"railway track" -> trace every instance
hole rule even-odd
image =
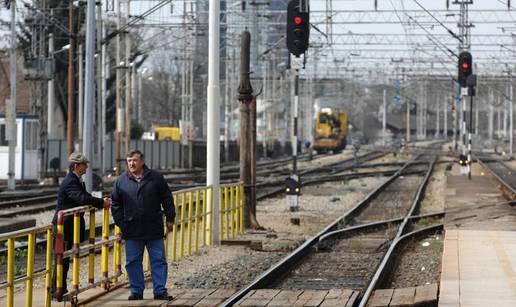
[[[489,157],[481,156],[477,158],[477,160],[481,166],[482,166],[492,174],[495,179],[499,182],[499,186],[503,193],[505,197],[511,200],[516,200],[516,170],[515,170],[508,166],[505,162],[498,159],[493,159]]]
[[[54,189],[45,189],[38,192],[29,192],[22,194],[31,196],[26,198],[19,194],[5,194],[4,198],[0,198],[0,218],[9,218],[20,215],[33,214],[54,209],[57,199],[57,188]],[[290,171],[282,169],[274,171],[268,170],[268,168],[277,167],[284,167],[292,160],[290,159],[281,159],[278,161],[266,161],[261,164],[262,169],[258,174],[267,174],[267,177],[261,177],[257,178],[264,183],[257,184],[258,188],[267,190],[264,193],[259,195],[259,199],[272,196],[283,191],[284,178]],[[205,180],[202,172],[195,175],[179,176],[170,181],[172,191],[174,191],[204,185],[204,183],[194,183],[202,180],[198,178]],[[301,170],[301,174],[319,174],[324,172],[350,169],[353,165],[353,161],[350,159],[328,165],[312,168],[306,168]],[[228,182],[232,182],[239,177],[239,173],[234,172],[235,167],[230,167],[228,172],[221,172],[221,183]],[[362,159],[365,162],[383,156],[384,153],[373,152],[364,155]],[[110,192],[110,188],[105,188],[103,194],[108,195]],[[351,176],[348,178],[356,178],[360,176],[371,176],[367,174]],[[308,156],[304,156],[303,159],[308,159]],[[190,183],[183,182],[190,180]],[[278,177],[282,179],[272,179]]]
[[[253,289],[349,289],[359,290],[361,294],[360,306],[364,306],[372,292],[382,281],[393,264],[391,258],[399,243],[412,236],[434,231],[443,225],[435,225],[407,233],[414,221],[422,217],[415,215],[434,165],[436,158],[423,155],[417,159],[407,163],[396,171],[385,183],[373,191],[346,213],[272,267],[224,302],[221,306],[232,306]]]

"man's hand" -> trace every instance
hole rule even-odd
[[[111,198],[107,197],[104,197],[103,202],[103,208],[105,209],[109,209],[111,206],[112,202]]]
[[[167,229],[170,233],[173,229],[174,222],[171,222],[167,221],[166,224]]]

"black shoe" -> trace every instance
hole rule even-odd
[[[171,301],[175,298],[171,295],[170,295],[166,292],[163,293],[158,295],[153,296],[155,300],[162,300]]]
[[[128,300],[143,300],[143,294],[136,294],[132,293],[128,298]]]

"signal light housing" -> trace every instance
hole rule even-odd
[[[459,54],[458,71],[458,82],[461,86],[462,87],[466,87],[466,83],[467,79],[472,73],[472,56],[470,52],[464,51]]]
[[[292,0],[288,3],[287,12],[287,36],[286,38],[288,51],[296,56],[303,54],[307,49],[309,45],[309,30],[310,28],[308,6],[305,11],[301,11],[300,6],[300,0]]]

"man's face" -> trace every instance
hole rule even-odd
[[[132,173],[139,173],[142,169],[144,164],[144,160],[142,159],[141,159],[140,155],[136,154],[135,154],[131,157],[126,158],[127,163],[129,171]]]
[[[75,168],[75,172],[80,176],[84,175],[86,173],[88,166],[88,164],[86,163],[78,163],[80,164],[76,164]]]

